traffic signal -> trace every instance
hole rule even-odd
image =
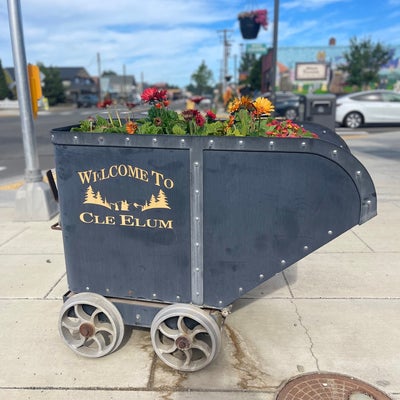
[[[36,119],[38,111],[38,101],[42,96],[42,90],[40,76],[40,71],[37,65],[28,64],[28,77],[29,81],[30,93],[32,107],[33,117]]]

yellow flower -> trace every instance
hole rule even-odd
[[[254,106],[252,100],[247,96],[242,96],[240,100],[241,106],[242,108],[247,110],[250,111],[254,110]]]
[[[230,113],[234,113],[235,112],[239,109],[241,104],[240,99],[236,98],[228,104],[228,110]]]
[[[269,115],[274,111],[274,107],[272,103],[267,98],[259,97],[253,102],[253,104],[255,108],[255,114],[260,115],[264,114]]]

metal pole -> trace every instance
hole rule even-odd
[[[16,82],[18,99],[20,110],[20,114],[25,161],[25,184],[17,191],[16,198],[15,219],[22,221],[37,220],[35,221],[48,220],[58,213],[58,205],[51,193],[49,185],[44,183],[41,171],[39,167],[39,161],[35,136],[30,95],[23,33],[21,17],[21,9],[19,0],[8,0],[9,21],[14,63],[15,78]]]
[[[39,166],[39,162],[36,144],[36,138],[34,134],[34,126],[32,114],[32,107],[30,97],[30,92],[27,71],[27,66],[22,28],[20,4],[20,0],[8,0],[9,18],[14,64],[15,78],[16,82],[18,99],[19,103],[25,161],[26,166],[25,173],[25,182],[37,182],[42,181],[42,175]]]
[[[273,104],[275,102],[276,92],[275,86],[277,73],[277,59],[278,37],[278,32],[279,10],[279,0],[274,0],[274,18],[273,41],[272,64],[271,90],[271,100]]]

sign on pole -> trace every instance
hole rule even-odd
[[[246,47],[246,53],[253,54],[266,54],[267,52],[267,48],[266,44],[260,43],[254,43],[250,44],[247,44]]]

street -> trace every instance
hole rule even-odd
[[[41,111],[34,123],[40,169],[47,170],[54,167],[53,150],[53,146],[50,139],[50,131],[54,128],[72,125],[76,124],[90,116],[106,112],[95,108],[82,108],[78,109],[73,106],[68,106],[64,107],[55,107],[50,111]],[[0,151],[0,182],[6,182],[16,177],[20,177],[24,175],[25,165],[20,116],[16,115],[10,116],[2,116],[0,113],[0,138],[1,142]],[[141,108],[136,108],[135,115],[140,112]]]
[[[48,111],[41,111],[34,122],[37,145],[37,149],[39,157],[39,167],[43,170],[54,168],[53,150],[53,146],[50,139],[50,133],[51,129],[75,124],[91,115],[95,115],[99,113],[104,113],[107,111],[94,108],[82,108],[78,109],[73,106],[66,106],[62,107],[55,107]],[[22,139],[20,117],[16,115],[4,116],[0,114],[0,138],[1,142],[0,151],[0,184],[8,183],[14,179],[23,177],[25,168],[25,163]],[[390,126],[372,126],[362,127],[358,129],[338,128],[337,133],[344,137],[360,137],[363,135],[378,135],[382,133],[390,132],[399,129],[395,124]],[[394,147],[391,151],[391,158],[394,157],[400,158],[399,150]],[[134,109],[134,117],[139,117],[144,108],[138,107]],[[173,106],[178,108],[184,106],[181,102],[176,102]]]

